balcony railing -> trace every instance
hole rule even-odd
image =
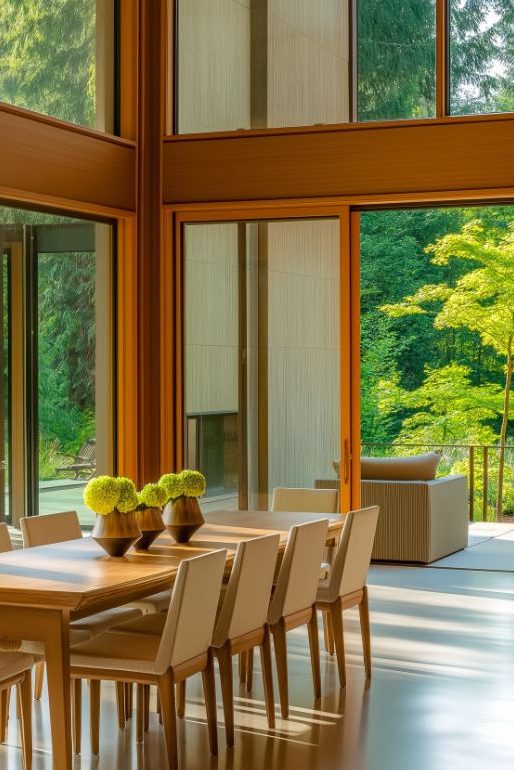
[[[399,442],[387,443],[380,443],[363,440],[361,444],[363,454],[370,456],[398,456],[397,449],[403,449],[439,452],[442,456],[438,476],[448,472],[457,465],[455,472],[465,473],[468,478],[469,501],[468,499],[469,519],[487,521],[495,518],[497,492],[498,456],[500,449],[499,445],[406,443]],[[514,445],[505,445],[505,467],[501,506],[503,515],[514,515]]]

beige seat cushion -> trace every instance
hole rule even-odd
[[[19,644],[18,650],[23,653],[27,653],[33,655],[44,656],[44,643],[40,641],[23,640]],[[84,629],[78,629],[70,628],[70,647],[88,640],[91,638],[91,633]],[[13,642],[13,644],[18,644],[18,642]]]
[[[111,629],[111,632],[123,634],[145,634],[162,636],[167,617],[165,613],[148,614],[130,622],[121,624]]]
[[[0,684],[32,668],[33,664],[33,658],[29,655],[18,653],[8,653],[0,653]]]
[[[130,606],[138,609],[145,613],[154,613],[167,612],[168,610],[171,598],[171,590],[166,590],[149,596],[137,601],[130,602]]]
[[[376,458],[368,457],[361,457],[361,479],[366,480],[420,481],[429,481],[435,478],[437,467],[441,459],[440,455],[434,452],[425,454],[402,457]]]
[[[90,635],[86,638],[91,638],[100,634],[108,630],[114,626],[140,618],[142,614],[140,609],[128,607],[118,607],[83,618],[72,623],[71,632],[72,635],[78,631],[84,631]]]
[[[131,672],[153,673],[155,669],[155,663],[161,639],[161,635],[145,634],[129,634],[110,631],[73,648],[71,656],[71,665],[83,668],[97,668]]]

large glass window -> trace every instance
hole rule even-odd
[[[455,114],[472,114],[509,111],[514,111],[514,0],[450,0],[450,113]]]
[[[357,0],[357,119],[361,121],[402,119],[434,117],[436,106],[435,46],[436,24],[436,0]]]
[[[111,226],[0,207],[0,245],[3,257],[2,313],[4,337],[3,354],[3,428],[4,432],[2,465],[4,476],[3,517],[16,523],[20,516],[77,509],[83,524],[92,523],[92,516],[82,503],[82,492],[87,479],[98,473],[112,472],[112,409]]]
[[[0,5],[0,100],[82,125],[107,131],[114,131],[114,103],[115,39],[114,0],[4,0]]]
[[[271,127],[340,123],[349,120],[348,92],[349,70],[348,0],[324,0],[320,3],[308,0],[178,0],[177,49],[177,101],[176,128],[178,133],[203,132]]]
[[[186,456],[190,467],[199,467],[207,476],[207,493],[201,505],[243,508],[268,508],[273,487],[313,487],[318,480],[335,479],[333,463],[340,455],[340,404],[339,339],[340,317],[339,273],[340,253],[338,220],[322,219],[244,223],[192,224],[185,227],[185,362]]]

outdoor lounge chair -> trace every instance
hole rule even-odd
[[[96,440],[92,438],[84,441],[80,447],[76,456],[68,455],[72,462],[56,468],[56,472],[73,472],[75,479],[81,478],[81,474],[87,474],[85,478],[90,479],[95,475],[96,469]]]

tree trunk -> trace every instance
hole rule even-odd
[[[500,519],[502,512],[504,471],[505,457],[505,448],[509,416],[510,400],[510,395],[513,365],[512,344],[513,339],[511,335],[508,340],[507,357],[507,365],[504,395],[504,401],[501,430],[500,434],[499,453],[498,483],[496,505],[496,520]]]

